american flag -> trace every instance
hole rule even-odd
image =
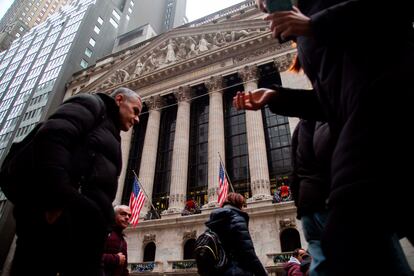
[[[227,178],[225,174],[224,169],[221,162],[220,161],[219,174],[219,189],[218,202],[221,207],[222,205],[226,199],[227,198],[229,185]]]
[[[145,196],[138,181],[136,177],[134,179],[133,187],[130,198],[129,205],[131,212],[130,224],[134,227],[138,224],[138,223],[140,212],[145,202]]]

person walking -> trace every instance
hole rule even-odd
[[[129,207],[125,205],[118,205],[114,207],[115,217],[115,224],[111,233],[109,234],[105,243],[103,257],[102,256],[104,275],[102,276],[128,276],[129,272],[127,268],[128,264],[127,249],[127,243],[124,237],[123,231],[127,228],[129,224],[129,220],[131,216],[131,212]]]
[[[409,195],[413,194],[413,186],[408,182],[410,167],[403,156],[408,152],[413,152],[413,134],[397,135],[391,131],[384,131],[384,126],[392,126],[396,129],[405,129],[411,122],[410,94],[412,82],[414,57],[414,3],[408,2],[398,5],[360,0],[352,1],[310,1],[298,0],[298,6],[289,11],[276,12],[267,16],[273,36],[282,38],[295,37],[299,60],[314,89],[299,97],[310,99],[297,105],[302,118],[328,122],[332,136],[336,143],[332,156],[330,197],[328,201],[329,213],[322,239],[323,251],[327,258],[329,271],[333,275],[349,275],[358,271],[361,275],[370,274],[406,275],[412,274],[404,257],[400,257],[401,248],[395,234],[412,236],[414,230],[409,221],[410,215]],[[384,205],[382,199],[386,197],[390,180],[399,184],[399,195],[392,198]],[[384,264],[361,271],[357,264],[348,261],[349,256],[372,263]],[[397,30],[399,34],[397,44],[383,44],[384,36]],[[366,256],[360,244],[376,252],[376,256]],[[384,52],[396,53],[389,59],[380,59]],[[383,176],[385,171],[397,172],[392,178]],[[266,7],[264,0],[256,0],[264,11]],[[391,219],[397,222],[384,225],[384,220]],[[373,18],[367,22],[367,13]]]
[[[229,260],[227,265],[221,275],[226,276],[234,275],[245,276],[253,275],[258,276],[267,275],[267,273],[256,254],[254,248],[253,242],[248,229],[249,217],[247,213],[242,210],[246,204],[246,199],[240,193],[229,193],[225,202],[223,203],[222,208],[217,209],[210,214],[210,219],[204,224],[219,236]]]
[[[11,275],[28,275],[34,273],[40,275],[84,275],[93,276],[101,274],[101,263],[103,250],[109,227],[114,223],[114,214],[112,203],[116,194],[122,164],[120,131],[127,131],[138,122],[142,106],[141,98],[132,90],[125,88],[117,88],[110,96],[102,93],[76,95],[63,102],[51,116],[45,121],[36,134],[33,141],[33,168],[29,167],[21,174],[26,174],[29,182],[26,192],[21,194],[21,198],[14,207],[17,240],[15,254],[12,264]]]

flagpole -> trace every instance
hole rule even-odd
[[[223,167],[225,173],[228,181],[230,185],[232,192],[236,192],[234,190],[234,188],[227,173],[227,171],[223,162],[222,163],[222,159],[220,154],[218,151],[219,159],[220,159],[219,161]]]
[[[160,218],[156,208],[154,206],[151,199],[149,198],[142,185],[141,185],[139,180],[134,170],[132,170],[133,173],[135,178],[137,179],[137,182],[140,187],[144,193],[149,202],[157,215],[157,218]]]

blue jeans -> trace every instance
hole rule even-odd
[[[321,244],[321,237],[324,226],[325,226],[328,212],[324,211],[322,212],[316,212],[312,214],[303,216],[301,218],[302,225],[306,241],[308,242],[308,250],[311,256],[312,256],[312,260],[309,272],[309,276],[324,276],[328,275],[325,263],[326,259],[322,251]]]

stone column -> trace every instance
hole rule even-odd
[[[209,91],[209,115],[208,138],[208,203],[206,207],[211,207],[218,206],[219,178],[219,153],[225,163],[225,144],[224,123],[223,104],[222,81],[222,76],[212,76],[205,84]]]
[[[253,196],[251,200],[271,199],[270,190],[269,170],[268,167],[266,147],[265,137],[262,114],[261,110],[255,111],[246,110],[246,121],[247,135],[249,159],[249,166],[251,186]],[[251,66],[245,66],[239,73],[244,83],[244,87],[245,91],[251,91],[258,88],[257,84],[258,74],[257,66],[253,65]]]
[[[170,192],[169,197],[169,207],[166,213],[181,213],[185,206],[187,187],[188,166],[189,150],[190,122],[190,109],[191,89],[188,85],[184,87],[179,87],[178,91],[174,93],[178,101],[178,105],[176,125],[172,160]]]
[[[139,179],[146,193],[149,198],[142,209],[141,214],[146,214],[150,207],[149,201],[152,201],[152,193],[153,189],[155,172],[157,155],[159,135],[161,112],[159,109],[164,105],[163,97],[162,99],[159,95],[150,97],[146,102],[149,110],[149,116],[145,136],[141,160],[139,174]]]
[[[121,204],[123,191],[124,191],[125,180],[126,174],[126,170],[128,166],[129,155],[130,151],[131,144],[131,140],[133,128],[132,126],[127,132],[121,132],[121,140],[122,162],[122,166],[121,173],[118,180],[118,187],[115,199],[112,205],[116,205]]]

